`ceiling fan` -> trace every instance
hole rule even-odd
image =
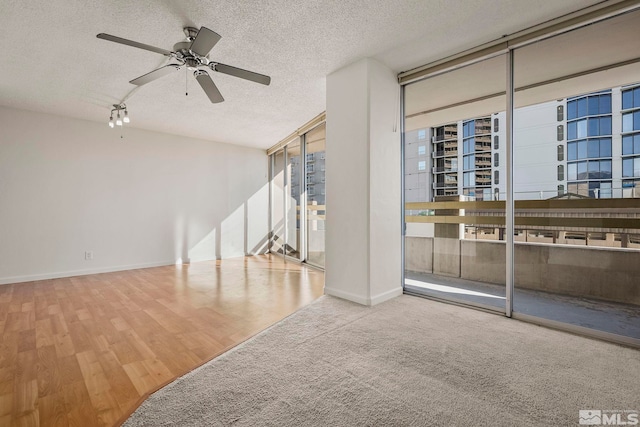
[[[191,27],[184,28],[186,40],[175,44],[172,51],[167,50],[134,41],[103,33],[97,34],[98,38],[154,52],[173,59],[178,63],[171,63],[134,79],[129,83],[140,86],[176,71],[185,66],[192,71],[194,76],[212,103],[218,103],[225,100],[206,70],[208,69],[266,85],[270,84],[270,77],[265,75],[220,63],[209,59],[208,55],[211,50],[222,37],[204,26],[199,29]]]

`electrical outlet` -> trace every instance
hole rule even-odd
[[[85,254],[85,260],[93,260],[93,252],[91,251],[86,251]]]

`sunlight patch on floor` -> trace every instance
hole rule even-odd
[[[458,294],[491,298],[504,300],[505,297],[465,289],[442,285],[419,281],[411,279],[405,279],[405,284],[435,291],[453,294]]]

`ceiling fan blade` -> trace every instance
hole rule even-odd
[[[246,70],[231,66],[219,63],[216,63],[214,67],[215,71],[248,80],[265,85],[269,85],[271,80],[269,76],[264,75]]]
[[[137,78],[130,81],[130,83],[140,86],[150,82],[166,75],[170,74],[175,71],[180,69],[182,67],[177,64],[170,64],[152,71]]]
[[[221,38],[221,36],[209,29],[205,27],[201,27],[196,37],[191,45],[190,50],[200,56],[206,56],[215,45]]]
[[[224,101],[224,99],[217,87],[211,78],[206,71],[198,70],[193,74],[198,82],[209,98],[212,103],[218,103]]]
[[[104,33],[97,34],[97,38],[98,38],[130,46],[135,47],[146,50],[161,54],[166,56],[170,56],[173,52],[163,49],[159,48],[149,45],[133,41]]]

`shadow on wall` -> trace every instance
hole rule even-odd
[[[208,141],[128,127],[123,138],[103,123],[94,122],[0,107],[0,247],[0,284],[21,282],[151,267],[189,261],[212,260],[266,252],[268,234],[269,202],[267,156],[263,150]]]
[[[230,213],[224,220],[215,223],[213,227],[207,230],[208,224],[200,222],[195,218],[181,217],[176,220],[175,233],[176,263],[184,263],[260,254],[266,253],[268,242],[268,222],[265,214],[269,195],[268,184],[265,184],[244,202]]]

